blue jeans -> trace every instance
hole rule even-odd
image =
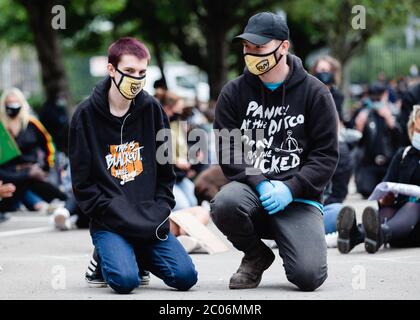
[[[195,196],[194,191],[195,187],[193,182],[187,178],[183,178],[180,182],[176,183],[173,188],[173,193],[175,198],[176,204],[173,210],[177,210],[186,209],[192,207],[197,206],[197,199]]]
[[[37,194],[30,190],[27,190],[24,195],[22,201],[22,202],[28,210],[34,211],[35,210],[34,207],[37,203],[43,202],[43,199],[37,195]]]
[[[339,212],[343,206],[343,204],[341,203],[332,203],[325,206],[324,207],[324,217],[323,215],[324,220],[325,234],[330,234],[328,233],[336,232],[336,223],[337,217]]]
[[[191,288],[197,281],[197,273],[194,265],[190,257],[180,243],[173,235],[169,233],[167,240],[163,241],[158,240],[146,243],[141,243],[131,240],[109,231],[97,231],[92,236],[93,243],[98,253],[99,258],[104,278],[108,285],[118,293],[127,294],[140,285],[140,281],[139,268],[143,270],[147,270],[164,281],[165,284],[178,290],[185,291]]]

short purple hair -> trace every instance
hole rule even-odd
[[[150,60],[150,55],[149,51],[145,45],[137,39],[133,37],[123,37],[111,44],[108,50],[108,62],[115,67],[117,67],[120,60],[123,55],[133,55],[140,59],[145,59]]]

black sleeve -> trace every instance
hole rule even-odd
[[[76,112],[72,119],[69,134],[69,156],[73,191],[78,205],[82,212],[91,218],[93,218],[96,212],[100,212],[106,209],[111,204],[111,198],[105,195],[99,188],[92,177],[92,156],[90,151],[92,149],[88,142],[82,119],[77,111]]]
[[[385,176],[382,181],[385,182],[398,182],[399,178],[399,173],[400,161],[401,163],[403,153],[405,148],[401,148],[398,151],[394,156],[387,170],[387,172]]]
[[[240,138],[241,134],[239,129],[240,125],[237,120],[238,118],[238,112],[225,90],[223,90],[218,99],[216,104],[214,125],[216,142],[216,153],[218,160],[223,172],[227,179],[244,183],[254,188],[262,181],[267,179],[259,169],[253,167],[252,164],[246,162],[243,155],[241,139]]]
[[[290,189],[294,198],[307,197],[311,198],[315,194],[322,194],[326,185],[327,185],[335,171],[338,161],[339,152],[338,151],[338,115],[330,92],[319,95],[314,102],[308,112],[306,128],[309,141],[308,145],[310,149],[305,161],[301,165],[300,170],[290,179],[283,181]]]
[[[331,92],[333,97],[334,102],[338,113],[339,119],[341,121],[343,121],[343,108],[342,108],[344,100],[344,97],[342,93],[336,89]]]
[[[163,139],[156,139],[156,152],[162,152],[159,150],[166,150],[165,157],[169,161],[161,163],[157,158],[157,178],[155,196],[155,201],[172,209],[175,207],[175,200],[172,192],[176,177],[174,172],[171,148],[171,133],[168,119],[161,106],[158,104],[158,115],[157,113],[156,136],[159,130],[165,130],[163,136],[167,138],[166,141],[160,141]]]

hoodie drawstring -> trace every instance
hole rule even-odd
[[[159,239],[161,241],[166,241],[168,239],[168,235],[165,235],[165,238],[160,238],[159,233],[158,235],[158,231],[161,227],[169,218],[169,215],[166,219],[165,217],[165,221],[164,219],[161,224],[155,229],[155,234],[158,240]]]
[[[125,123],[126,119],[132,114],[130,112],[124,119],[121,127],[120,136],[120,141],[121,141],[120,143],[122,146],[123,142],[123,130]]]
[[[124,119],[121,127],[120,136],[120,145],[124,144],[123,143],[123,130],[126,119],[132,114],[130,112]],[[125,181],[123,180],[119,183],[122,185],[126,184],[125,183]]]

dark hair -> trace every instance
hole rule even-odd
[[[370,98],[379,99],[379,97],[383,95],[383,94],[387,89],[385,85],[381,82],[376,82],[368,86],[368,94]]]
[[[112,64],[115,67],[117,67],[120,60],[123,55],[133,55],[140,59],[145,59],[150,60],[150,54],[146,46],[141,42],[137,39],[132,37],[123,37],[111,44],[108,50],[108,62]]]
[[[154,89],[160,88],[164,88],[162,89],[167,90],[167,86],[165,81],[162,77],[161,79],[156,80],[153,85]]]

